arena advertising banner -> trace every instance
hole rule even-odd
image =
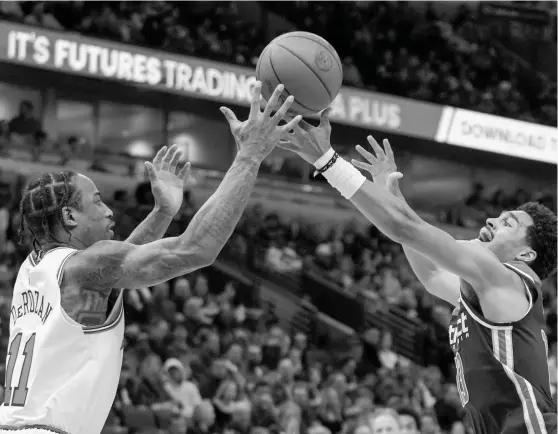
[[[516,4],[505,2],[481,2],[479,5],[479,10],[482,17],[486,17],[500,19],[504,21],[511,20],[522,22],[530,22],[545,25],[550,24],[550,17],[549,12],[543,9],[538,9],[531,7],[526,7],[518,3]]]
[[[0,60],[77,75],[117,81],[163,91],[194,96],[226,103],[231,102],[242,105],[249,105],[251,87],[255,81],[253,69],[191,57],[151,50],[136,46],[120,44],[70,33],[64,33],[0,21]],[[382,94],[347,88],[343,88],[333,105],[332,118],[340,123],[367,128],[397,132],[407,135],[430,139],[434,137],[442,108],[434,104],[426,104]]]
[[[449,107],[445,107],[436,137],[436,141],[458,146],[512,156],[525,159],[557,164],[558,138],[558,129],[550,127],[486,114],[472,111]]]
[[[0,21],[0,61],[104,80],[109,80],[165,92],[248,106],[250,100],[251,88],[256,80],[253,69],[102,40],[71,33],[58,32],[4,21]],[[339,123],[363,128],[390,132],[528,159],[556,163],[557,129],[483,114],[379,93],[343,87],[332,105],[332,119]]]

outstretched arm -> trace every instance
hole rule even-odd
[[[440,267],[434,262],[413,249],[409,246],[403,243],[402,247],[405,254],[413,271],[428,292],[456,306],[460,295],[460,281],[458,276]],[[401,200],[406,203],[403,195],[400,190],[398,181],[395,179],[393,193]]]
[[[282,141],[280,145],[284,148],[295,152],[318,169],[333,187],[354,204],[356,208],[385,234],[393,240],[417,252],[440,267],[464,279],[480,290],[488,286],[500,286],[509,284],[509,273],[494,254],[476,242],[458,243],[452,236],[422,220],[409,206],[405,201],[388,192],[385,188],[367,180],[351,164],[336,156],[329,142],[331,128],[328,117],[329,109],[322,113],[319,127],[313,127],[305,122],[295,129],[289,140]]]
[[[172,222],[173,216],[168,215],[155,208],[150,213],[133,231],[126,240],[127,243],[138,245],[146,244],[161,239],[164,235]]]
[[[374,154],[365,149],[360,145],[356,147],[357,152],[367,161],[365,162],[353,159],[351,164],[370,173],[375,183],[406,203],[405,199],[399,187],[399,179],[404,176],[398,171],[391,145],[388,140],[384,139],[382,148],[371,135],[366,138],[373,149]],[[460,281],[458,276],[440,267],[435,263],[407,245],[402,245],[403,250],[415,274],[428,292],[456,306],[460,295]]]
[[[239,154],[216,191],[196,214],[183,234],[177,237],[171,237],[140,245],[134,245],[128,242],[106,241],[100,242],[72,257],[65,268],[65,275],[82,288],[92,290],[109,291],[113,288],[136,288],[154,285],[181,275],[209,265],[213,262],[232,233],[245,208],[254,185],[261,161],[255,158]]]
[[[167,238],[139,246],[124,242],[108,241],[100,242],[70,258],[64,269],[64,283],[70,285],[75,284],[84,289],[106,293],[113,288],[136,288],[150,286],[211,264],[216,258],[236,226],[248,202],[261,163],[278,142],[281,135],[298,124],[300,117],[295,118],[283,126],[278,126],[294,99],[290,96],[273,117],[270,111],[277,105],[283,86],[278,86],[262,114],[260,107],[261,82],[255,88],[249,119],[244,122],[239,122],[228,108],[221,108],[229,123],[239,151],[232,165],[216,191],[195,215],[185,232],[178,237]]]
[[[476,242],[459,243],[451,235],[421,219],[404,201],[394,196],[374,183],[366,180],[350,200],[361,212],[385,234],[392,239],[419,253],[429,260],[450,272],[462,278],[479,290],[488,286],[499,286],[510,280],[507,270],[494,254]]]

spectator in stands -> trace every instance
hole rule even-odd
[[[77,155],[79,149],[80,141],[77,136],[70,136],[67,140],[59,144],[60,160],[60,165],[65,166],[71,159]]]
[[[391,332],[386,330],[382,335],[381,341],[380,345],[379,356],[382,366],[388,369],[394,369],[398,361],[398,356],[394,353],[392,349],[393,343],[393,338]]]
[[[280,239],[277,241],[271,241],[265,255],[265,264],[272,270],[284,273],[292,273],[300,271],[302,268],[302,261],[294,249],[292,245],[285,245],[284,240]]]
[[[419,434],[420,418],[416,411],[410,408],[406,407],[399,407],[397,410],[399,417],[399,422],[401,430],[401,434]]]
[[[157,407],[163,405],[174,408],[179,408],[172,401],[165,389],[162,374],[162,364],[159,356],[151,352],[140,364],[139,371],[139,379],[136,391],[135,403],[139,405],[144,405],[151,408]]]
[[[11,20],[17,21],[21,21],[24,17],[24,13],[19,2],[15,1],[5,1],[0,3],[0,16],[4,17]]]
[[[384,409],[382,410],[378,410],[371,414],[369,418],[369,422],[372,434],[381,434],[388,433],[399,434],[401,431],[399,419],[399,415],[392,409]]]
[[[10,227],[10,212],[12,197],[10,186],[7,184],[0,182],[0,246],[4,246],[6,245],[7,241],[8,231]],[[0,247],[0,252],[2,248]]]
[[[446,384],[444,387],[444,391],[442,397],[436,401],[434,408],[440,428],[444,431],[451,431],[455,423],[463,420],[464,416],[461,402],[456,384]]]
[[[164,389],[173,401],[179,404],[183,416],[189,419],[193,416],[195,408],[202,403],[202,399],[200,393],[196,385],[188,380],[191,373],[189,366],[185,366],[177,359],[171,358],[166,360],[163,366],[163,373]]]
[[[354,63],[352,57],[346,57],[343,61],[343,80],[346,85],[357,87],[363,87],[362,77],[358,69]]]
[[[210,401],[204,400],[197,406],[194,412],[191,425],[188,429],[188,434],[209,434],[213,432],[213,428],[215,423],[215,412],[213,407]]]
[[[254,427],[263,428],[270,431],[274,430],[279,427],[279,422],[273,402],[270,386],[265,382],[261,382],[256,384],[252,393],[252,403],[253,407],[252,412],[252,423]]]
[[[421,416],[421,425],[420,434],[440,434],[439,429],[440,431],[435,415],[431,412],[424,412]]]
[[[40,157],[41,148],[46,138],[46,135],[43,130],[40,122],[34,114],[34,107],[31,101],[25,100],[20,103],[19,114],[8,122],[8,132],[9,138],[13,141],[18,142],[31,147],[33,157],[34,161],[38,161]]]
[[[25,24],[35,26],[39,26],[49,28],[55,30],[62,30],[63,27],[51,12],[50,7],[48,2],[39,1],[37,2],[30,2],[31,9],[29,14],[27,14],[24,20]]]

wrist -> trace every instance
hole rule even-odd
[[[236,155],[235,160],[235,161],[240,162],[245,164],[249,164],[258,166],[261,165],[265,157],[264,156],[256,155],[247,151],[243,151],[241,148]]]
[[[176,213],[170,211],[166,208],[165,207],[158,204],[155,204],[154,209],[153,207],[152,213],[156,215],[161,218],[164,218],[172,220],[175,217]]]
[[[339,191],[343,197],[350,200],[354,195],[362,186],[367,179],[362,175],[358,169],[335,153],[334,155],[326,164],[323,169],[319,171],[324,177],[330,185]]]
[[[334,150],[331,146],[320,158],[313,163],[314,167],[318,170],[322,169],[331,159],[334,156],[335,152]]]

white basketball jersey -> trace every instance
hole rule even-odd
[[[70,248],[60,247],[49,251],[37,262],[34,254],[29,255],[21,267],[15,284],[10,319],[10,339],[6,364],[6,386],[4,403],[0,407],[0,426],[20,427],[35,425],[52,427],[73,434],[100,434],[115,398],[122,364],[122,347],[124,331],[122,292],[103,326],[83,327],[68,316],[61,307],[60,285],[64,263],[78,251]]]

